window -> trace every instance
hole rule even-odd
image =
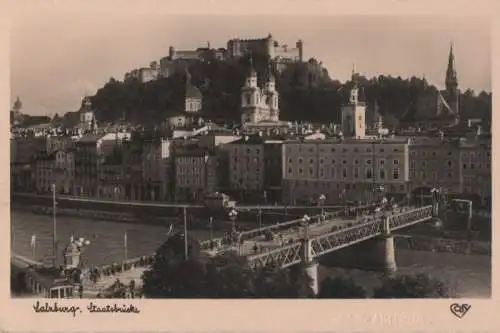
[[[335,168],[331,168],[331,173],[330,174],[331,178],[335,178],[336,172],[335,173]]]
[[[399,149],[398,148],[394,148],[393,151],[395,152],[399,152]]]
[[[411,154],[412,157],[415,157],[416,156],[416,152],[412,151]]]
[[[370,160],[372,159],[367,159],[366,162],[367,165],[370,165],[372,161]]]
[[[354,168],[354,178],[359,178],[359,168]]]
[[[465,162],[463,165],[463,169],[466,169],[467,168],[467,164]]]
[[[448,178],[452,178],[453,176],[452,172],[448,172]]]
[[[385,164],[385,160],[381,159],[383,160],[379,160],[379,164],[383,166]]]
[[[334,158],[332,161],[332,164],[335,164],[336,162]]]
[[[367,179],[372,179],[373,177],[373,173],[371,168],[366,168],[365,170],[365,174]]]
[[[452,152],[450,151],[448,151],[448,156],[451,156],[452,154]]]
[[[359,161],[358,160],[354,160],[354,164],[357,165],[359,164]]]
[[[400,164],[399,163],[399,160],[395,159],[394,161],[393,159],[393,164],[396,165]]]
[[[447,164],[450,168],[453,164],[452,161],[447,161]]]
[[[301,168],[299,168],[299,174],[302,175],[303,173],[303,169]]]
[[[288,171],[289,174],[292,174],[293,172],[292,168],[289,168]]]
[[[331,152],[335,152],[335,148],[331,148]]]
[[[380,148],[380,152],[384,152],[384,148]]]
[[[302,164],[302,158],[299,158],[298,161],[299,164]]]
[[[342,171],[342,175],[343,179],[346,179],[347,177],[347,169],[343,168]]]
[[[314,175],[314,171],[313,168],[309,168],[309,175],[312,176]]]
[[[371,152],[371,148],[368,148],[367,147],[366,152],[370,153]]]
[[[313,164],[314,162],[314,160],[313,159],[309,159],[309,164]]]
[[[348,150],[345,148],[342,149],[343,152],[347,152]]]
[[[380,179],[385,179],[385,169],[380,169],[379,171],[379,175]]]
[[[473,162],[470,166],[470,169],[474,169],[474,165]]]
[[[318,171],[320,171],[320,177],[324,177],[324,169],[322,168]]]
[[[292,159],[290,157],[288,160],[288,163],[292,163]]]
[[[358,148],[354,148],[354,152],[358,152]]]
[[[312,147],[311,149],[310,147],[309,152],[313,152],[314,151]]]
[[[320,159],[319,162],[321,164],[323,164],[324,160],[323,162],[323,159]]]
[[[393,179],[397,180],[397,178],[398,180],[400,176],[400,172],[399,168],[394,168],[393,171]]]
[[[426,161],[422,161],[421,164],[422,167],[426,167]]]
[[[342,164],[345,164],[343,165],[347,164],[347,162],[344,158],[344,160],[342,160]]]

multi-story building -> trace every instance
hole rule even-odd
[[[373,199],[375,191],[380,189],[384,192],[396,195],[406,195],[409,180],[408,155],[408,139],[336,139],[303,141],[291,140],[283,142],[283,201],[291,203],[301,200],[311,202],[315,200],[322,194],[326,196],[328,202],[337,202],[345,200],[368,201]]]
[[[105,157],[99,168],[99,183],[98,198],[105,200],[125,200],[125,187],[126,181],[124,173],[123,157],[121,150],[117,147],[113,152]]]
[[[57,172],[55,168],[55,164],[56,158],[55,153],[49,154],[42,152],[36,158],[34,171],[35,187],[38,193],[51,193],[53,184],[56,184]]]
[[[262,198],[264,187],[264,147],[262,138],[258,136],[245,136],[245,137],[229,144],[228,156],[229,164],[229,182],[231,193],[236,197],[241,199],[246,198]]]
[[[122,146],[123,152],[123,158],[125,178],[126,181],[125,186],[125,197],[129,200],[143,200],[146,196],[145,186],[143,176],[143,150],[142,139],[132,137],[131,141],[125,141]]]
[[[434,137],[420,136],[410,138],[410,167],[410,176],[409,191],[414,193],[418,192],[423,188],[432,188],[437,186],[441,186],[451,193],[459,193],[462,191],[461,178],[461,169],[459,161],[459,142],[455,139],[449,139],[442,137]]]
[[[10,138],[11,148],[10,152],[11,156],[10,170],[11,176],[11,189],[14,191],[28,192],[35,188],[35,184],[33,175],[35,172],[35,158],[42,152],[46,152],[46,142],[44,137],[29,137],[27,138],[19,137]]]
[[[78,196],[96,197],[98,193],[99,175],[99,169],[101,160],[100,151],[100,135],[90,134],[82,137],[75,142],[75,158],[74,162],[75,164],[74,187],[73,193]]]
[[[143,156],[142,161],[142,166],[143,178],[145,185],[145,191],[146,199],[151,200],[166,200],[170,198],[171,187],[169,174],[170,172],[172,162],[171,155],[171,141],[161,138],[151,138],[143,141],[143,148],[142,152]]]
[[[460,142],[460,157],[457,162],[460,166],[461,170],[462,188],[462,193],[466,195],[473,195],[477,196],[479,204],[491,207],[491,199],[492,195],[491,182],[491,138],[483,137],[477,137],[479,138],[467,139],[462,139]]]
[[[58,185],[59,187],[59,192],[67,194],[72,194],[74,189],[73,190],[73,185],[75,177],[75,148],[69,148],[65,150],[59,150],[54,152],[55,156],[54,169],[62,174],[62,178]]]
[[[202,149],[188,150],[175,154],[175,173],[176,201],[198,201],[202,200],[208,195],[218,190],[217,169],[217,157]]]

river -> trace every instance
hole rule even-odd
[[[66,217],[58,217],[57,222],[57,231],[59,242],[58,252],[59,262],[62,262],[62,251],[72,235],[90,240],[91,244],[84,250],[84,261],[89,263],[102,265],[123,261],[126,251],[129,258],[152,254],[166,239],[167,226],[142,225]],[[491,257],[476,255],[472,256],[443,253],[426,252],[396,249],[396,259],[399,273],[404,274],[427,273],[448,283],[455,289],[457,294],[462,297],[491,297]],[[29,257],[35,256],[38,261],[50,254],[52,243],[52,218],[48,216],[38,215],[22,211],[11,211],[12,247],[16,253]],[[360,270],[325,267],[321,266],[319,274],[321,279],[327,276],[338,276],[351,277],[359,284],[365,286],[369,291],[379,283],[379,274]],[[192,235],[199,239],[208,239],[208,231],[190,231]],[[36,234],[36,243],[34,254],[30,244],[32,234]],[[125,248],[125,232],[127,236],[127,252]],[[214,231],[214,237],[220,236],[220,232]]]

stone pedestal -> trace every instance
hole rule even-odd
[[[72,269],[77,268],[80,266],[81,260],[81,251],[77,245],[73,243],[70,243],[66,248],[64,251],[64,261],[65,269]]]

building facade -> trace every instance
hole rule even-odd
[[[395,195],[406,195],[409,178],[408,139],[332,139],[318,141],[319,140],[301,141],[292,140],[283,142],[283,201],[289,203],[301,201],[308,202],[313,202],[322,194],[326,196],[327,202],[338,203],[346,200],[359,201],[372,201],[379,191]]]
[[[258,84],[257,72],[252,67],[243,87],[242,86],[241,101],[241,108],[242,112],[241,119],[241,124],[252,123],[257,123],[265,121],[271,122],[275,122],[279,121],[279,96],[275,84],[275,79],[271,72],[265,85],[264,89],[261,89]]]
[[[217,157],[208,153],[205,150],[196,149],[189,150],[176,154],[175,159],[175,196],[177,201],[191,201],[198,202],[203,200],[208,195],[218,190],[217,169]]]

